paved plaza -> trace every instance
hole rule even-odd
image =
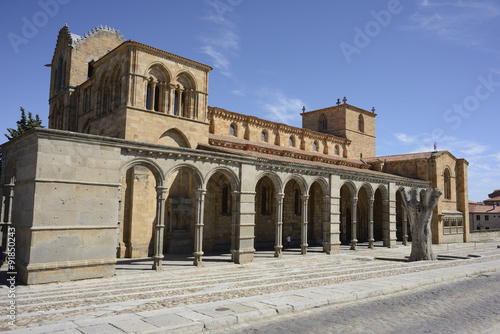
[[[6,320],[2,322],[1,330],[16,333],[151,333],[196,333],[226,330],[232,326],[251,324],[292,314],[299,315],[314,309],[334,306],[430,286],[500,270],[500,253],[499,242],[435,245],[434,250],[444,260],[429,262],[416,262],[410,263],[399,261],[410,254],[410,247],[400,245],[396,248],[385,248],[378,245],[372,250],[361,244],[358,251],[349,251],[347,246],[343,246],[339,254],[327,255],[312,247],[306,256],[300,255],[300,249],[285,250],[283,259],[274,259],[272,251],[257,252],[254,263],[239,265],[231,263],[229,254],[207,255],[201,268],[192,266],[192,258],[166,256],[163,273],[150,270],[152,263],[150,259],[124,260],[117,263],[116,277],[62,283],[16,287],[16,327],[9,326]],[[1,285],[0,298],[2,305],[9,305],[8,288]],[[4,306],[2,310],[2,318],[7,320],[7,312]]]

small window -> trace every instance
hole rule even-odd
[[[321,122],[322,124],[322,130],[327,130],[327,120],[325,116],[324,115]]]
[[[179,111],[178,109],[179,95],[178,91],[175,91],[174,98],[174,115],[176,115],[177,116]]]
[[[444,172],[444,195],[445,199],[451,199],[451,181],[450,172],[448,168],[446,168]]]
[[[267,133],[264,131],[262,131],[261,137],[262,141],[267,142]]]
[[[300,198],[299,190],[297,189],[295,189],[294,196],[294,211],[295,215],[299,216],[301,215]]]
[[[314,151],[318,151],[318,145],[316,141],[314,142],[313,143],[313,149]]]
[[[262,188],[261,197],[261,214],[267,214],[267,191],[266,187],[264,187]]]
[[[289,145],[290,147],[294,147],[294,141],[292,136],[290,136],[289,141]]]
[[[485,215],[485,221],[489,221],[489,216],[487,215]]]
[[[364,132],[364,119],[362,115],[359,115],[358,120],[358,131],[360,132]]]
[[[88,70],[87,79],[93,76],[94,72],[93,64],[90,61],[88,64]]]
[[[478,221],[482,220],[480,218],[480,215],[476,215],[476,220]]]
[[[155,111],[159,111],[160,101],[160,90],[158,85],[156,85],[155,88],[154,109]]]
[[[236,129],[235,124],[231,124],[230,127],[230,135],[232,136],[236,136]]]
[[[339,155],[339,147],[337,144],[335,147],[335,155]]]
[[[363,158],[363,154],[361,152],[360,154],[360,159],[362,159]]]
[[[222,187],[222,209],[221,207],[222,214],[226,214],[230,213],[229,210],[229,188],[228,184],[224,183]]]
[[[147,88],[146,108],[146,109],[151,110],[152,106],[152,88],[150,83],[148,83]]]

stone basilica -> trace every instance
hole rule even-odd
[[[443,194],[433,214],[432,231],[434,243],[465,242],[469,241],[467,177],[467,162],[445,151],[377,157],[375,153],[375,113],[339,101],[335,106],[301,113],[302,129],[207,105],[208,77],[211,67],[122,37],[118,31],[105,27],[96,28],[82,36],[74,35],[65,25],[59,33],[51,65],[49,128],[33,130],[2,145],[3,158],[0,221],[2,225],[2,247],[7,248],[7,227],[15,228],[16,268],[20,279],[28,284],[113,276],[117,258],[153,258],[153,269],[162,270],[162,259],[170,254],[183,254],[194,257],[194,265],[202,265],[204,252],[230,253],[233,263],[250,263],[258,250],[273,249],[275,257],[282,257],[283,241],[290,235],[291,245],[306,255],[309,246],[319,246],[332,257],[344,243],[354,250],[359,247],[371,247],[378,241],[388,248],[411,240],[401,197],[401,188],[440,188]]]

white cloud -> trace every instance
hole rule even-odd
[[[500,5],[490,0],[484,0],[478,1],[474,0],[442,1],[437,2],[429,0],[425,0],[417,4],[417,11],[410,16],[410,22],[405,28],[412,30],[421,30],[432,34],[438,37],[452,42],[470,46],[475,46],[480,45],[487,46],[485,25],[491,20],[500,17]]]
[[[232,90],[231,92],[233,95],[240,96],[245,96],[245,94],[242,90],[234,89],[236,90]]]
[[[207,2],[210,6],[207,15],[204,19],[209,22],[209,27],[200,38],[204,45],[201,49],[201,52],[212,58],[213,66],[220,71],[224,76],[232,77],[230,57],[236,55],[239,50],[239,37],[237,33],[237,28],[235,24],[231,22],[228,18],[233,9],[234,8],[228,6],[222,10],[217,2]]]
[[[301,111],[304,104],[301,100],[297,98],[286,97],[282,91],[278,90],[261,89],[258,93],[262,101],[259,103],[264,110],[270,114],[266,117],[271,120],[283,123],[289,124],[295,120],[296,120]]]
[[[403,133],[396,133],[395,135],[398,140],[403,143],[408,144],[412,144],[416,141],[415,140],[414,138]]]

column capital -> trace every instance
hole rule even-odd
[[[279,200],[283,199],[285,195],[284,193],[277,193],[276,195],[276,199]]]
[[[310,197],[309,196],[308,194],[302,194],[301,197],[301,199],[306,200]]]

